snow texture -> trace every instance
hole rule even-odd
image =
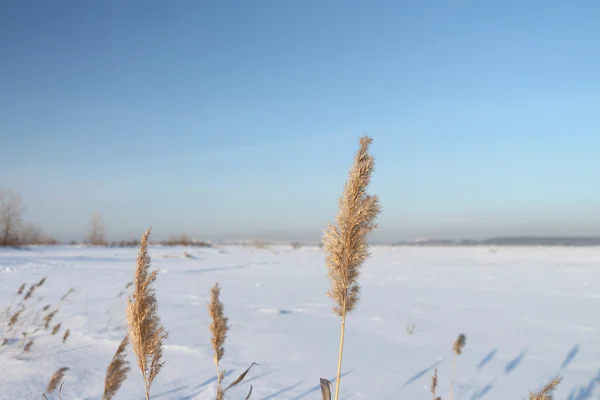
[[[455,338],[462,332],[467,338],[464,353],[457,358],[454,395],[455,400],[491,400],[522,399],[557,375],[565,377],[554,399],[582,400],[599,398],[600,378],[600,248],[488,247],[443,248],[375,247],[359,278],[363,289],[357,310],[348,316],[341,390],[342,399],[430,399],[429,386],[434,367],[439,371],[438,394],[447,399]],[[319,377],[335,380],[340,321],[331,311],[332,302],[325,294],[329,287],[323,252],[314,246],[296,250],[286,246],[258,249],[227,246],[218,248],[150,247],[154,267],[160,271],[156,284],[160,315],[169,334],[164,351],[166,364],[152,387],[153,399],[214,399],[216,390],[215,368],[212,362],[207,308],[210,287],[218,280],[230,327],[222,367],[227,370],[226,385],[254,361],[258,363],[239,386],[228,392],[228,399],[241,399],[253,384],[253,399],[320,399]],[[0,399],[40,399],[53,372],[64,365],[70,368],[62,393],[62,400],[101,399],[106,368],[125,333],[125,294],[119,295],[133,278],[136,249],[61,247],[34,247],[28,250],[0,249],[0,308],[8,307],[22,282],[33,283],[48,275],[48,281],[35,293],[32,303],[55,304],[70,287],[76,290],[62,306],[54,321],[63,323],[61,333],[55,336],[40,331],[30,353],[24,354],[13,341],[0,348]],[[132,370],[116,399],[143,399],[143,381],[129,349]],[[65,328],[72,330],[66,345],[60,342]],[[407,334],[407,324],[416,324],[412,335]],[[7,321],[2,313],[3,334]]]

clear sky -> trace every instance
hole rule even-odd
[[[201,238],[228,239],[249,238],[317,240],[326,224],[336,213],[338,199],[361,134],[372,135],[376,167],[371,192],[380,195],[383,210],[375,240],[390,241],[419,237],[479,237],[522,234],[559,235],[600,235],[600,4],[597,0],[419,1],[263,1],[20,1],[0,3],[0,185],[21,192],[28,206],[25,218],[61,239],[82,238],[93,212],[103,214],[109,239],[135,238],[152,224],[156,239],[183,232]]]

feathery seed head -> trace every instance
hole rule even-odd
[[[22,313],[23,309],[20,309],[14,313],[10,318],[9,320],[8,327],[11,327],[15,325],[18,320],[21,313]]]
[[[63,343],[66,343],[67,340],[70,335],[70,329],[67,329],[64,334],[62,340]]]
[[[24,300],[27,300],[32,297],[37,287],[34,283],[34,285],[30,286],[29,290],[26,293],[24,297]]]
[[[46,315],[43,320],[44,320],[45,323],[44,326],[46,330],[49,329],[51,323],[58,311],[58,309],[56,309]]]
[[[552,400],[552,393],[561,382],[563,377],[559,377],[553,379],[538,392],[529,394],[529,400]]]
[[[220,291],[221,289],[217,281],[211,290],[211,299],[208,305],[208,311],[211,318],[210,330],[212,335],[211,342],[214,353],[214,361],[217,366],[224,354],[224,345],[227,334],[229,328],[227,324],[228,320],[224,315],[224,308],[223,304],[220,300]]]
[[[464,334],[460,334],[457,338],[453,345],[453,351],[454,351],[456,355],[458,355],[462,354],[463,349],[466,343],[466,337]]]
[[[59,331],[61,327],[61,323],[58,323],[58,324],[54,326],[52,331],[51,333],[52,335],[56,335]]]
[[[53,393],[57,388],[59,384],[63,379],[66,373],[69,369],[68,367],[61,367],[63,368],[58,369],[53,375],[50,380],[46,390],[47,393]]]
[[[375,219],[380,212],[380,205],[377,197],[366,193],[374,167],[374,157],[367,152],[372,141],[371,137],[361,137],[360,142],[360,147],[355,156],[354,163],[350,170],[348,180],[339,201],[339,211],[336,218],[337,226],[329,224],[324,234],[322,242],[327,256],[326,261],[328,266],[331,285],[328,296],[335,300],[334,312],[340,316],[354,309],[359,299],[360,286],[358,282],[359,268],[369,255],[367,237],[376,226]]]
[[[21,295],[23,292],[26,286],[26,285],[24,282],[19,288],[17,292],[17,295]]]
[[[35,286],[39,288],[39,287],[43,286],[47,278],[48,277],[43,277]]]
[[[438,381],[438,373],[437,369],[438,368],[434,369],[434,373],[432,377],[430,390],[433,396],[433,399],[435,400],[436,396],[437,385]]]
[[[126,359],[126,349],[129,342],[129,337],[125,336],[114,355],[112,360],[107,369],[105,379],[104,392],[102,400],[112,400],[122,385],[126,378],[128,373],[130,370],[129,363]]]
[[[152,229],[148,229],[142,237],[137,258],[133,292],[132,297],[127,300],[127,318],[130,341],[145,382],[147,397],[151,384],[163,366],[162,357],[162,344],[168,335],[161,323],[158,313],[158,305],[154,290],[152,286],[157,277],[157,270],[150,272],[151,260],[148,254],[148,238]]]

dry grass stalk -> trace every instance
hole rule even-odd
[[[62,339],[62,343],[66,343],[66,342],[70,335],[70,329],[67,329],[64,334]]]
[[[339,212],[336,218],[337,226],[329,224],[323,238],[323,244],[327,257],[327,262],[331,287],[327,295],[335,300],[334,313],[341,317],[341,331],[335,396],[335,400],[339,398],[340,379],[342,362],[346,315],[354,309],[359,299],[360,287],[358,281],[360,265],[369,257],[368,249],[367,236],[376,226],[374,220],[380,212],[378,197],[366,194],[374,167],[374,158],[368,152],[372,139],[365,136],[360,139],[360,147],[355,156],[354,163],[349,173],[349,177],[339,201]]]
[[[61,323],[58,323],[58,324],[54,326],[52,330],[51,335],[55,335],[59,332],[61,327]]]
[[[430,390],[432,394],[432,399],[435,400],[441,400],[441,397],[436,397],[436,393],[438,380],[438,373],[437,369],[438,368],[434,369],[434,373],[432,377],[431,384],[431,388]]]
[[[42,310],[43,312],[44,310],[44,312],[48,310],[51,306],[49,303],[48,305],[44,306]]]
[[[458,355],[462,354],[463,349],[466,344],[466,337],[464,334],[460,334],[455,341],[453,345],[453,350],[455,354],[453,359],[451,377],[450,381],[450,385],[449,400],[453,400],[452,393],[454,376],[455,372],[455,368],[456,362]]]
[[[216,400],[223,400],[225,394],[228,390],[242,382],[245,377],[252,367],[257,364],[253,362],[246,370],[224,389],[222,389],[222,382],[224,378],[225,371],[220,369],[219,364],[223,357],[225,352],[224,347],[228,329],[228,319],[224,315],[224,306],[220,299],[220,287],[217,281],[211,289],[211,299],[208,305],[208,310],[211,320],[209,328],[211,332],[211,342],[214,354],[213,359],[216,367],[217,379],[217,389]],[[250,398],[252,391],[252,386],[250,386],[250,390],[246,397],[246,400]]]
[[[9,320],[8,327],[11,328],[16,324],[21,314],[24,310],[25,309],[20,309],[14,313],[10,318]]]
[[[220,289],[218,281],[211,290],[211,299],[208,305],[208,310],[211,320],[209,328],[211,332],[211,342],[214,354],[213,359],[216,367],[217,379],[217,399],[222,398],[224,393],[221,388],[221,383],[224,374],[219,367],[219,363],[224,354],[224,345],[227,334],[229,328],[227,324],[228,319],[225,317],[223,312],[224,308],[223,304],[220,300]]]
[[[47,387],[46,392],[47,393],[49,394],[55,392],[58,387],[59,383],[61,383],[64,379],[66,372],[70,369],[67,367],[62,367],[57,370],[53,375],[50,380]]]
[[[13,304],[15,300],[18,296],[22,295],[26,286],[26,283],[23,283],[19,288],[11,300],[8,307],[7,307],[5,312],[6,318],[8,318],[12,309]]]
[[[37,287],[35,284],[31,286],[25,295],[23,299],[26,300],[27,300],[32,297]]]
[[[126,349],[129,343],[129,336],[124,337],[112,359],[112,360],[107,369],[105,380],[104,391],[102,399],[105,400],[112,400],[122,385],[126,378],[128,373],[130,370],[129,363],[126,359]]]
[[[69,290],[63,295],[59,301],[59,303],[63,303],[68,297],[70,295],[75,292],[75,289],[71,288],[69,288]]]
[[[23,292],[26,286],[26,283],[23,283],[19,288],[17,292],[17,295],[21,295]]]
[[[42,286],[43,286],[46,281],[47,277],[43,277],[37,284],[34,285],[38,288]]]
[[[57,313],[58,311],[58,309],[56,309],[46,315],[43,319],[45,323],[44,326],[45,329],[48,330],[53,319]]]
[[[415,323],[411,323],[407,322],[405,326],[406,333],[410,336],[414,334],[417,324]]]
[[[538,392],[529,394],[529,400],[552,400],[552,393],[561,382],[563,377],[558,377],[553,379],[547,384]]]
[[[145,389],[146,399],[150,399],[150,387],[163,366],[162,357],[162,350],[163,340],[167,338],[167,334],[160,322],[156,297],[152,284],[156,281],[157,271],[149,272],[151,261],[147,251],[148,239],[151,229],[149,229],[143,234],[137,258],[133,295],[127,302],[127,318],[130,341],[143,377]]]
[[[24,352],[28,353],[31,349],[32,345],[33,347],[34,342],[33,340],[29,340],[25,346],[23,350]]]

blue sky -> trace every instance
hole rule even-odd
[[[74,1],[4,1],[0,6],[0,186],[20,191],[29,206],[25,217],[61,239],[82,238],[93,212],[102,213],[110,239],[134,238],[151,224],[157,239],[184,232],[197,237],[220,239],[251,238],[317,240],[327,221],[335,216],[338,198],[360,136],[371,134],[377,165],[370,192],[380,195],[383,210],[375,240],[388,241],[419,237],[479,237],[520,234],[600,235],[600,4],[596,1],[339,1]]]

